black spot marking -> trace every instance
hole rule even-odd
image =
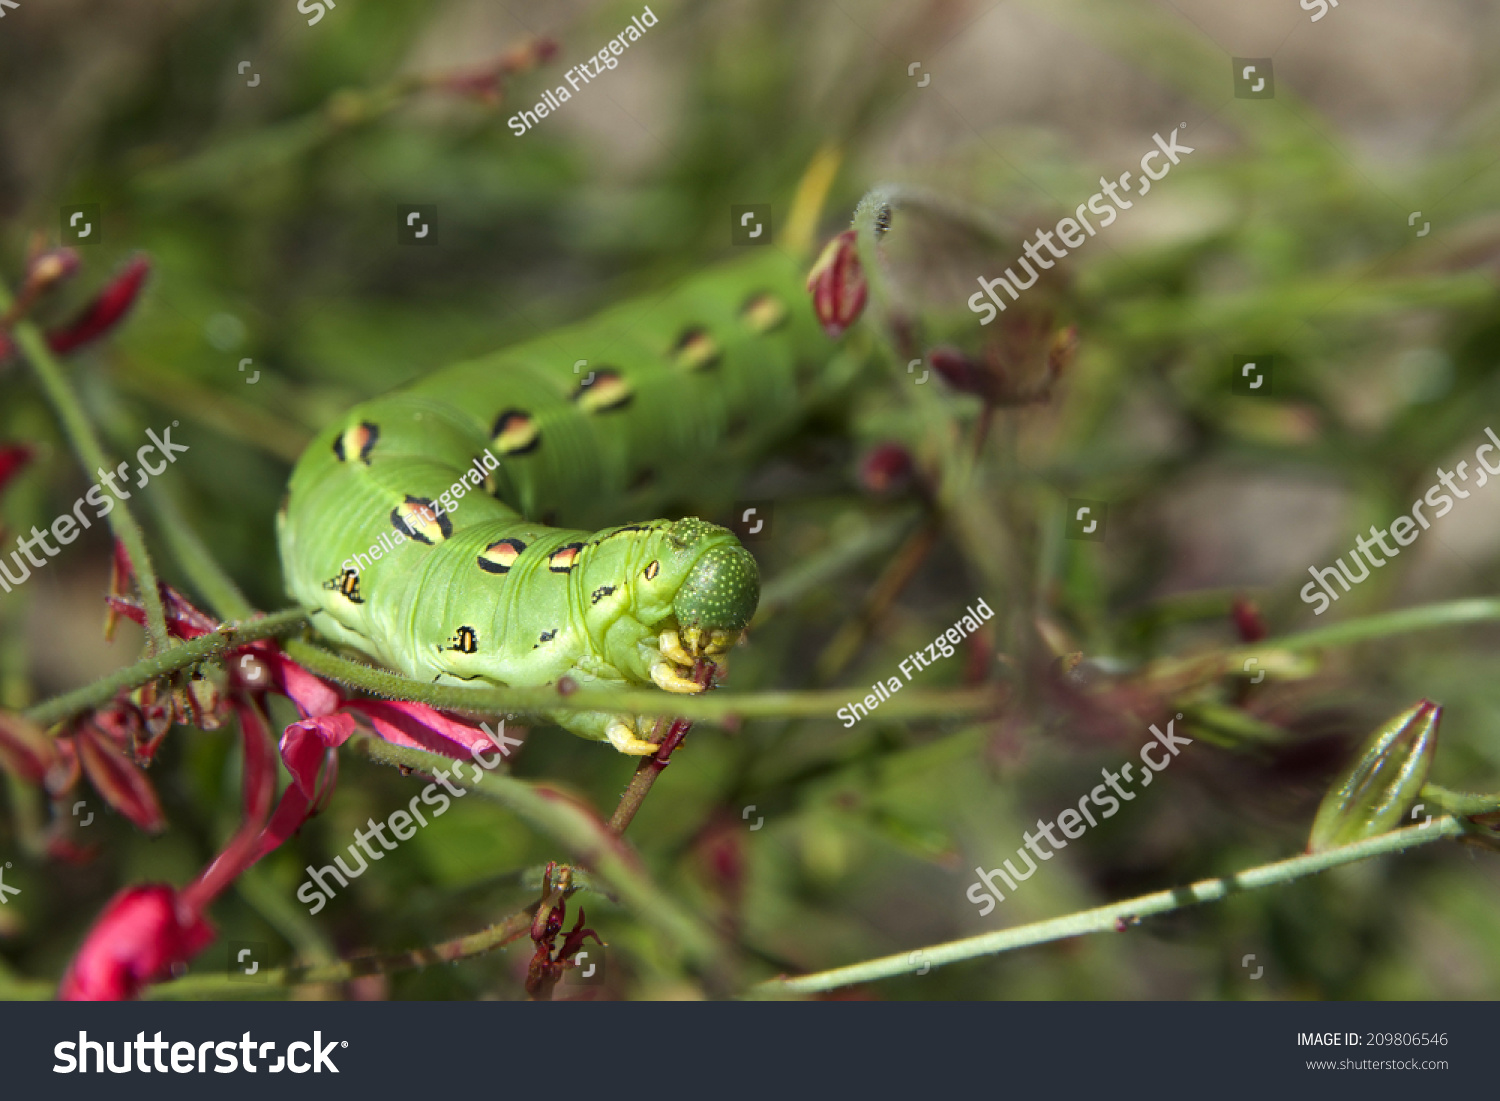
[[[476,631],[471,626],[460,626],[454,637],[450,641],[450,645],[437,647],[439,651],[450,650],[465,654],[472,654],[478,652],[478,639]]]
[[[573,542],[559,548],[550,555],[548,559],[549,572],[561,574],[570,573],[576,564],[578,555],[584,548],[585,544],[581,542]]]
[[[445,510],[439,509],[431,499],[406,495],[403,504],[392,510],[389,518],[394,529],[406,537],[430,546],[448,539],[452,533],[452,524]]]
[[[557,629],[551,629],[540,634],[538,643],[533,645],[533,649],[539,648],[540,645],[551,641],[557,636]]]
[[[338,576],[322,584],[325,591],[337,591],[352,603],[361,605],[364,601],[360,589],[359,575],[354,569],[348,569],[340,572]]]
[[[572,397],[574,402],[588,413],[603,413],[624,409],[634,398],[633,388],[618,369],[605,367],[593,372],[593,378],[581,382]]]
[[[602,586],[591,593],[591,604],[596,605],[599,601],[612,594],[616,591],[616,586]]]
[[[380,435],[378,425],[365,421],[348,429],[336,438],[333,445],[333,450],[339,461],[344,462],[353,459],[366,465],[370,464],[370,455]]]
[[[541,430],[534,417],[524,410],[513,408],[500,412],[495,421],[492,431],[492,445],[501,456],[515,456],[534,452],[541,444]]]
[[[704,327],[694,326],[683,331],[674,344],[671,353],[673,359],[678,366],[689,371],[703,371],[715,369],[722,361],[722,351]]]
[[[787,306],[779,297],[767,292],[759,292],[750,296],[741,308],[740,317],[754,332],[764,334],[775,330],[786,322],[788,315]]]
[[[516,561],[525,550],[527,545],[519,539],[503,539],[489,545],[476,559],[481,570],[494,574],[503,574],[508,573]]]

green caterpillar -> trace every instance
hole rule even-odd
[[[589,531],[547,526],[560,518],[578,523],[631,502],[691,495],[751,427],[788,420],[798,406],[798,391],[829,355],[795,263],[771,248],[751,260],[715,269],[659,300],[630,303],[538,340],[444,370],[403,391],[362,404],[328,427],[298,460],[277,522],[287,590],[312,613],[315,630],[413,677],[447,685],[550,685],[566,674],[583,686],[657,686],[673,693],[701,691],[691,674],[697,660],[720,666],[756,610],[760,588],[756,562],[730,531],[694,518],[650,521]],[[657,748],[642,737],[650,720],[622,714],[562,712],[550,716],[565,728],[631,755]]]

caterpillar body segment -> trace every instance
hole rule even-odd
[[[587,526],[619,513],[622,500],[668,500],[711,482],[719,455],[746,426],[789,419],[797,408],[799,383],[829,355],[793,262],[769,253],[712,271],[658,298],[637,301],[535,341],[440,371],[411,388],[358,405],[320,434],[295,467],[277,528],[288,590],[311,614],[316,631],[417,679],[443,684],[536,686],[571,677],[582,686],[658,687],[670,692],[700,691],[691,674],[697,660],[720,663],[754,613],[760,586],[755,562],[730,531],[694,518],[621,524],[604,528],[550,526],[559,520]],[[566,729],[629,753],[649,753],[648,722],[624,714],[559,712],[551,716]]]

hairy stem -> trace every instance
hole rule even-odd
[[[102,471],[112,471],[114,467],[71,387],[62,368],[39,329],[33,323],[22,320],[13,329],[17,344],[32,367],[58,416],[87,477],[92,480]],[[146,619],[146,632],[150,654],[160,654],[170,646],[164,608],[142,530],[124,501],[113,496],[114,506],[106,516],[110,528],[128,552],[135,572]],[[11,299],[8,289],[0,284],[0,313],[10,309]]]
[[[308,984],[342,983],[365,975],[386,974],[474,957],[511,943],[528,934],[537,906],[533,905],[483,930],[432,945],[392,954],[356,957],[325,964],[288,966],[261,971],[265,978],[253,986],[228,975],[207,975],[193,976],[149,987],[144,996],[152,1000],[219,998],[253,995],[266,990]]]
[[[597,710],[646,715],[667,713],[689,720],[723,721],[731,717],[752,718],[807,715],[833,718],[859,689],[836,689],[814,692],[706,693],[699,695],[671,695],[655,689],[573,691],[563,696],[555,686],[528,688],[469,688],[428,684],[344,659],[300,640],[288,640],[284,647],[289,655],[315,674],[386,697],[420,701],[439,708],[478,713],[506,713]],[[995,707],[994,695],[988,690],[937,691],[907,688],[882,704],[882,718],[945,717],[983,713]]]
[[[657,930],[663,939],[700,967],[714,972],[723,968],[722,949],[710,929],[684,911],[650,879],[633,849],[611,831],[593,810],[545,784],[524,782],[495,772],[478,772],[477,778],[464,780],[451,759],[365,737],[349,742],[373,760],[434,776],[438,769],[453,769],[453,778],[462,781],[467,790],[500,803],[541,833],[559,842],[577,861],[610,887],[621,901]]]
[[[1465,834],[1468,828],[1455,817],[1444,816],[1424,825],[1412,826],[1316,854],[1304,855],[1249,869],[1223,878],[1210,879],[1039,922],[931,946],[795,978],[769,980],[752,988],[751,994],[760,997],[813,993],[918,971],[929,965],[938,966],[1083,935],[1120,930],[1120,923],[1222,899],[1233,894],[1287,883],[1331,868]]]
[[[119,691],[128,690],[250,642],[287,633],[305,626],[307,613],[298,607],[238,623],[223,625],[218,631],[181,644],[156,655],[137,662],[88,685],[39,704],[24,713],[27,718],[45,727],[109,702]]]

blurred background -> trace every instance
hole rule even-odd
[[[994,685],[997,709],[983,718],[750,720],[729,731],[700,723],[648,799],[628,834],[661,887],[733,945],[743,981],[816,970],[1053,916],[1300,853],[1321,795],[1376,725],[1424,696],[1446,706],[1432,780],[1468,792],[1500,789],[1500,629],[1472,624],[1336,647],[1287,677],[1166,676],[1160,662],[1396,608],[1495,593],[1500,489],[1486,486],[1320,618],[1296,594],[1372,523],[1383,528],[1499,426],[1500,9],[1475,0],[1244,3],[657,0],[657,24],[605,75],[520,138],[505,124],[642,11],[629,3],[387,3],[23,0],[0,19],[0,272],[14,290],[34,236],[59,243],[65,206],[99,204],[78,275],[34,311],[46,326],[71,316],[134,254],[153,265],[143,297],[115,336],[67,359],[69,376],[110,447],[124,455],[165,423],[192,449],[148,489],[142,514],[164,579],[198,597],[160,533],[176,516],[263,611],[285,607],[272,521],[291,465],[314,432],[355,402],[732,259],[730,206],[772,203],[779,232],[815,156],[839,158],[806,266],[874,185],[926,199],[894,208],[881,285],[848,342],[866,366],[741,483],[708,494],[774,504],[773,537],[754,544],[768,595],[729,686],[745,691],[846,686],[853,701],[983,598],[1000,612],[983,633],[918,678],[927,688]],[[913,999],[1488,998],[1500,993],[1500,868],[1492,855],[1444,843],[1144,922],[1117,935],[1072,940],[851,989],[840,996]],[[536,901],[541,866],[565,854],[499,805],[465,799],[311,918],[293,896],[308,864],[326,865],[363,824],[407,804],[419,781],[347,753],[330,807],[214,904],[219,939],[190,970],[223,974],[228,940],[263,943],[273,964],[403,950],[466,934]],[[11,777],[0,839],[21,897],[0,911],[0,996],[46,996],[105,900],[128,882],[190,880],[239,822],[239,760],[232,731],[175,728],[150,771],[170,825],[153,839],[103,810],[72,861],[49,858],[40,835],[69,813]],[[0,602],[0,705],[17,710],[136,660],[140,631],[100,638],[111,547],[98,526]],[[988,331],[962,303],[1040,227],[1050,227],[1176,129],[1194,152]],[[1073,844],[986,917],[964,894],[979,868],[992,868],[1178,712],[1194,745],[1119,815]],[[7,532],[48,524],[89,487],[26,363],[0,363],[0,441],[30,444],[37,456],[0,499]],[[333,985],[217,990],[213,996],[521,999],[529,942],[471,960]],[[704,992],[650,925],[599,892],[576,894],[611,953],[603,998],[695,998]],[[608,815],[633,762],[538,725],[513,771],[573,791]],[[438,245],[407,248],[395,234],[397,204],[435,204]],[[1108,503],[1105,540],[1069,539],[1068,500]],[[1237,98],[1234,58],[1271,61],[1274,98]],[[1234,359],[1273,354],[1271,394],[1234,393]],[[919,386],[906,364],[940,349],[959,365]]]

